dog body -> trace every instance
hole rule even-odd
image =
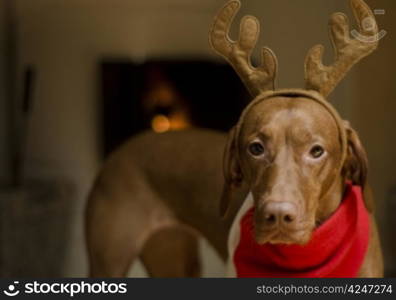
[[[87,243],[90,261],[90,275],[95,276],[124,276],[133,260],[140,257],[150,276],[199,276],[199,260],[197,250],[197,232],[207,238],[223,259],[227,257],[226,242],[232,216],[225,221],[218,217],[223,179],[222,168],[222,159],[226,138],[226,134],[205,130],[194,129],[185,131],[158,134],[147,132],[131,139],[109,157],[95,183],[89,198],[86,210]]]
[[[224,135],[204,130],[195,130],[162,134],[146,133],[130,140],[110,156],[98,177],[90,194],[86,211],[86,230],[91,276],[124,276],[133,260],[140,257],[151,277],[199,276],[199,263],[196,238],[200,233],[210,242],[224,260],[227,256],[227,237],[235,215],[241,216],[248,205],[255,207],[252,230],[256,244],[292,244],[303,245],[309,242],[315,229],[333,215],[342,201],[347,181],[359,186],[364,190],[365,209],[372,213],[373,205],[367,182],[367,157],[356,133],[338,114],[326,99],[331,92],[354,64],[377,48],[378,41],[372,38],[379,34],[373,13],[363,0],[350,0],[354,14],[360,26],[359,33],[369,38],[369,42],[351,38],[347,17],[343,14],[337,13],[332,16],[329,24],[336,55],[335,63],[325,67],[322,62],[323,46],[315,46],[309,51],[305,64],[306,89],[275,90],[277,60],[271,49],[263,48],[261,64],[257,67],[251,66],[250,57],[259,35],[259,23],[253,16],[242,18],[239,41],[232,41],[228,35],[232,20],[240,7],[240,2],[232,0],[221,9],[210,32],[210,42],[213,48],[231,64],[243,81],[253,97],[253,101],[243,111],[239,120],[226,139]],[[376,225],[371,214],[370,237],[366,254],[359,273],[360,277],[380,277],[383,271],[381,250]],[[231,228],[230,246],[238,237]],[[218,216],[219,209],[224,219]]]

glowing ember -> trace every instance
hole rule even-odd
[[[151,126],[154,131],[158,133],[162,133],[167,131],[169,130],[171,126],[170,121],[166,116],[162,115],[155,115],[151,122]]]

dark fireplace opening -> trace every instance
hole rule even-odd
[[[152,60],[140,63],[110,59],[101,61],[101,79],[103,134],[103,155],[107,155],[128,138],[144,130],[152,130],[159,133],[171,130],[181,130],[193,127],[198,127],[224,131],[229,130],[237,121],[242,110],[246,105],[249,98],[246,90],[231,67],[227,65],[204,60]]]

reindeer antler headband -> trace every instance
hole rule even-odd
[[[229,38],[228,33],[233,19],[241,6],[240,0],[232,0],[223,7],[216,17],[208,39],[214,50],[226,59],[238,74],[251,94],[255,99],[245,108],[235,128],[235,138],[239,137],[242,124],[246,115],[254,105],[267,99],[278,96],[299,96],[311,99],[323,106],[333,117],[338,127],[343,156],[340,161],[340,170],[347,154],[347,139],[343,121],[337,112],[325,98],[329,95],[352,67],[357,62],[374,51],[378,45],[378,27],[373,14],[371,10],[363,0],[349,0],[359,27],[359,38],[351,38],[348,17],[342,13],[334,13],[331,17],[329,23],[330,35],[335,51],[335,62],[329,66],[323,65],[322,58],[324,50],[323,45],[316,45],[309,51],[305,63],[305,89],[291,89],[275,90],[275,82],[277,71],[277,60],[275,54],[267,47],[262,48],[261,63],[259,67],[252,66],[250,57],[258,39],[259,31],[259,22],[254,16],[245,16],[242,20],[240,26],[240,32],[238,41],[233,41]]]
[[[261,64],[258,68],[252,67],[250,57],[259,37],[260,26],[259,22],[254,16],[246,16],[241,20],[239,40],[236,42],[231,40],[228,35],[231,24],[235,16],[241,5],[240,1],[230,1],[222,8],[215,19],[209,38],[210,43],[214,49],[228,61],[238,74],[251,94],[254,97],[267,90],[274,90],[275,86],[275,81],[277,70],[277,60],[271,49],[265,47],[262,49]]]
[[[352,67],[357,62],[374,51],[378,45],[378,39],[372,38],[378,35],[378,28],[372,11],[363,0],[349,0],[359,27],[359,33],[362,38],[351,38],[348,17],[342,13],[334,13],[331,17],[329,23],[330,35],[335,51],[335,62],[329,66],[323,65],[322,60],[324,49],[323,45],[316,45],[309,51],[305,63],[305,75],[306,89],[319,92],[322,96],[327,97]],[[232,0],[223,7],[216,17],[209,37],[210,43],[214,49],[228,61],[239,75],[251,94],[255,97],[266,91],[275,89],[275,81],[277,70],[277,60],[275,54],[267,47],[262,48],[261,63],[259,67],[252,66],[250,57],[258,39],[259,31],[259,22],[254,16],[246,16],[241,20],[240,28],[239,41],[233,41],[229,38],[228,33],[232,22],[241,5],[240,1]]]

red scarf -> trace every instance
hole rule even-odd
[[[357,277],[368,247],[370,226],[368,213],[363,203],[361,187],[348,184],[343,201],[335,213],[324,223],[314,230],[311,240],[305,246],[295,245],[276,245],[268,244],[260,245],[255,242],[252,232],[252,227],[254,208],[248,211],[242,218],[240,224],[241,228],[240,239],[234,254],[234,261],[237,277],[346,277]]]

